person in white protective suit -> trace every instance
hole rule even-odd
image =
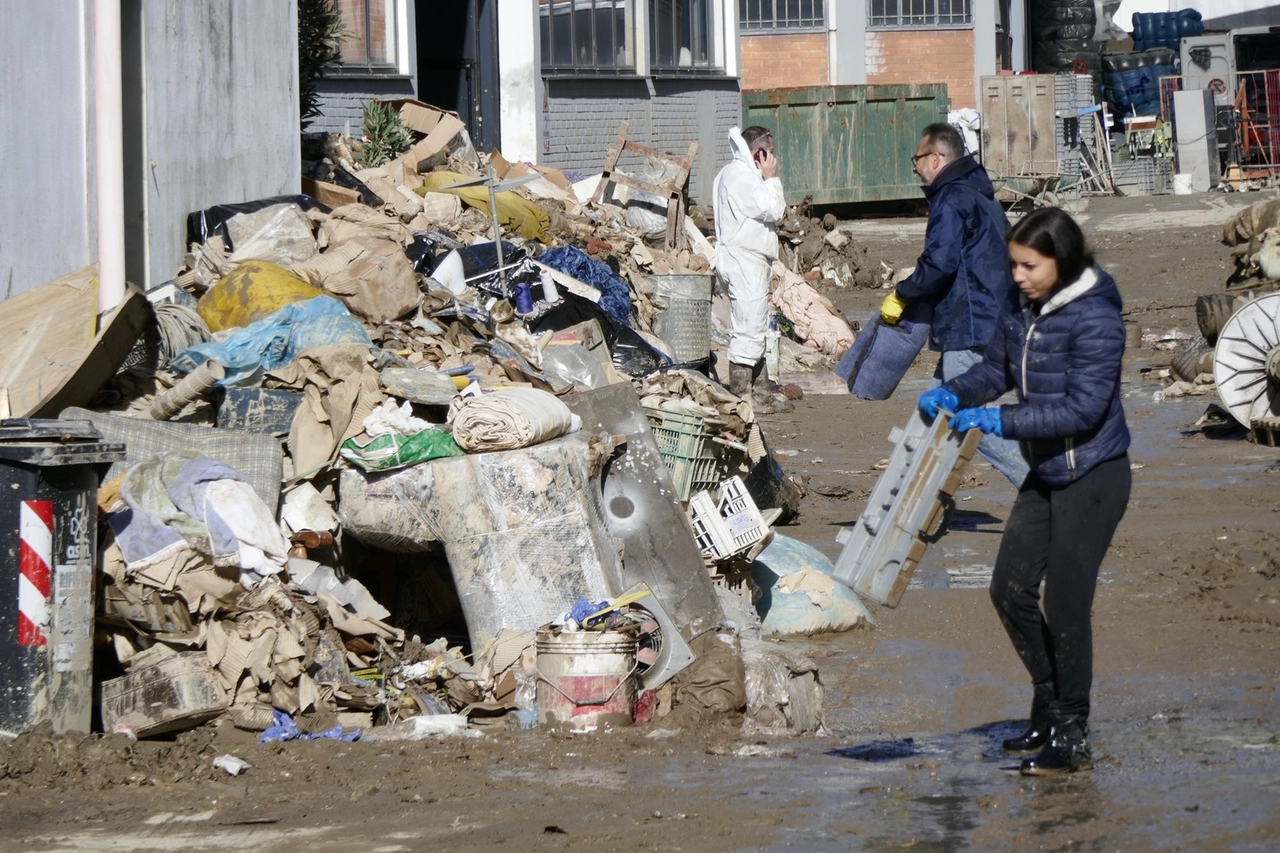
[[[770,129],[754,126],[741,131],[735,126],[728,133],[733,160],[717,174],[713,186],[713,206],[717,241],[716,252],[717,273],[728,289],[731,307],[731,332],[728,353],[731,391],[744,398],[750,391],[755,412],[765,414],[792,410],[792,405],[779,395],[775,395],[764,366],[768,318],[771,265],[778,255],[778,240],[774,225],[784,215],[786,206],[781,181],[777,176],[778,162],[773,153],[773,138]]]

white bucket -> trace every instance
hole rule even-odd
[[[1174,195],[1188,195],[1194,192],[1192,184],[1193,178],[1192,174],[1188,173],[1178,173],[1173,175],[1172,190]]]
[[[615,631],[584,631],[563,633],[544,630],[538,632],[536,642],[538,679],[537,702],[539,725],[546,728],[566,728],[574,732],[590,732],[608,725],[632,725],[634,710],[636,655],[636,639],[626,634]]]

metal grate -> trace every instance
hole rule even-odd
[[[739,21],[741,30],[818,29],[825,27],[824,0],[739,0]]]
[[[869,12],[868,23],[870,27],[905,29],[958,26],[972,26],[972,13],[971,0],[871,0],[868,8]]]

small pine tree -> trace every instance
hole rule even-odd
[[[398,111],[389,103],[381,101],[371,100],[365,103],[363,114],[363,133],[366,139],[364,150],[357,160],[357,164],[363,168],[371,168],[384,164],[411,147],[411,139],[408,131],[401,121]]]

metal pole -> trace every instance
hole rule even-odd
[[[486,185],[488,189],[490,203],[497,263],[498,263],[500,281],[505,287],[506,281],[506,273],[501,242],[501,234],[496,200],[495,179],[491,163],[486,163]]]
[[[99,273],[98,309],[101,314],[114,310],[125,297],[125,257],[121,33],[121,12],[119,0],[94,0],[94,104],[97,234]]]

